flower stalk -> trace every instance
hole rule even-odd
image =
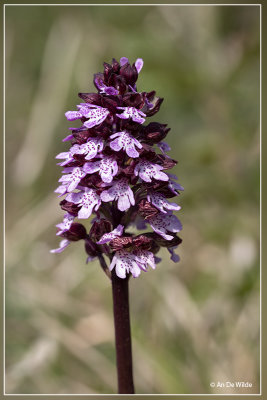
[[[113,304],[115,335],[116,356],[117,366],[118,394],[134,394],[134,389],[132,363],[131,335],[130,326],[129,297],[128,289],[129,284],[129,274],[126,279],[122,279],[117,276],[114,270],[112,272],[112,282]]]
[[[161,259],[156,255],[162,247],[166,247],[170,254],[171,261],[178,262],[180,257],[174,251],[182,241],[176,234],[182,230],[182,223],[173,213],[181,208],[177,203],[168,200],[179,195],[183,188],[177,181],[177,177],[168,171],[178,163],[167,154],[171,149],[164,140],[170,129],[164,124],[153,122],[147,123],[147,119],[159,111],[163,99],[156,96],[156,91],[138,92],[136,82],[143,66],[143,60],[138,58],[132,66],[126,57],[122,57],[119,62],[113,59],[111,64],[104,63],[104,71],[93,76],[97,93],[78,93],[83,102],[77,105],[77,111],[68,111],[64,114],[69,121],[80,120],[82,126],[69,128],[71,132],[62,141],[71,143],[69,150],[59,153],[56,158],[63,169],[56,192],[60,197],[65,196],[60,205],[65,212],[63,221],[57,225],[57,233],[62,239],[58,248],[50,251],[54,253],[60,253],[74,241],[84,240],[88,263],[94,259],[98,259],[101,267],[112,283],[119,393],[133,393],[132,361],[128,285],[131,274],[135,279],[150,268],[154,269]],[[92,216],[91,227],[85,226],[80,222],[88,220]],[[150,230],[136,234],[138,230],[145,231],[149,226]]]

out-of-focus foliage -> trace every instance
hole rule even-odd
[[[102,62],[125,56],[134,61],[139,57],[144,58],[144,66],[137,87],[146,91],[154,89],[165,100],[156,120],[170,125],[172,129],[167,139],[172,147],[171,156],[179,160],[176,172],[185,191],[179,200],[182,210],[179,214],[184,225],[179,265],[172,263],[166,250],[162,251],[163,261],[157,268],[130,282],[135,384],[137,393],[257,393],[259,389],[259,79],[259,7],[207,6],[183,7],[152,6],[74,7],[16,6],[6,8],[6,387],[7,393],[116,393],[116,379],[111,294],[110,284],[97,263],[85,264],[85,254],[81,243],[73,243],[62,255],[51,255],[48,250],[58,245],[54,226],[63,216],[54,192],[61,171],[53,157],[68,146],[60,141],[67,135],[69,125],[63,114],[80,102],[75,93],[94,90],[92,82],[93,73],[102,70]],[[248,381],[254,385],[251,389],[210,388],[209,382]]]

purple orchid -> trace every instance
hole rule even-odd
[[[72,223],[73,223],[74,217],[74,216],[68,213],[67,212],[64,216],[63,222],[59,224],[56,225],[56,226],[59,230],[56,235],[63,235],[61,234],[69,230]]]
[[[65,172],[69,172],[71,173],[62,176],[59,180],[59,182],[61,182],[67,186],[66,189],[69,193],[70,192],[76,188],[80,182],[82,178],[84,178],[86,174],[80,167],[69,167],[71,168],[66,168],[62,171]]]
[[[154,164],[148,161],[144,160],[141,160],[136,166],[134,170],[134,174],[139,176],[143,181],[147,182],[151,182],[153,178],[157,180],[168,181],[169,179],[168,175],[163,172],[162,173],[163,167],[157,164]]]
[[[174,181],[178,179],[176,175],[168,173],[169,178],[168,186],[171,191],[174,195],[178,195],[180,194],[176,191],[184,191],[183,185],[182,187],[178,182],[176,182]]]
[[[122,110],[123,110],[123,113],[121,114],[116,114],[116,116],[122,119],[130,119],[130,118],[135,122],[142,124],[146,121],[145,120],[146,114],[145,114],[140,110],[139,110],[134,107],[117,107],[117,109]]]
[[[149,266],[153,269],[160,259],[156,254],[162,246],[167,247],[173,261],[177,262],[180,258],[173,251],[181,241],[176,234],[182,229],[181,223],[173,212],[180,210],[180,206],[168,199],[177,195],[184,189],[177,181],[177,177],[167,172],[176,163],[165,154],[171,150],[168,144],[163,140],[170,129],[166,125],[155,122],[145,123],[147,119],[158,111],[163,100],[155,95],[155,91],[147,92],[138,91],[136,82],[143,67],[143,61],[140,57],[131,65],[127,57],[122,57],[119,62],[113,59],[111,64],[104,63],[104,72],[94,74],[94,83],[98,93],[78,93],[85,102],[77,105],[77,111],[68,111],[65,115],[69,121],[81,120],[81,127],[69,128],[72,132],[62,140],[70,143],[69,150],[59,153],[56,158],[63,169],[60,184],[55,191],[59,197],[65,196],[60,203],[61,207],[65,212],[63,221],[57,225],[57,235],[63,238],[58,249],[53,249],[51,253],[60,253],[73,241],[84,240],[88,261],[98,257],[102,267],[105,263],[104,256],[112,260],[109,269],[114,270],[118,277],[125,279],[129,273],[136,277],[143,271],[147,271]],[[133,224],[144,230],[149,223],[154,232],[148,232],[137,235],[128,232],[127,228]],[[89,234],[84,226],[74,220],[88,219],[92,216],[96,217]],[[153,145],[157,146],[162,154],[153,150]]]
[[[88,128],[88,129],[100,124],[106,119],[109,113],[109,110],[100,106],[86,103],[80,103],[82,104],[76,106],[80,110],[78,111],[69,111],[65,113],[66,118],[70,121],[72,121],[83,118],[87,118],[89,120],[84,123],[84,126]]]
[[[78,144],[73,145],[70,149],[70,152],[72,155],[77,154],[85,155],[85,160],[90,160],[96,157],[98,153],[102,152],[104,144],[103,140],[100,138],[90,138],[87,142],[81,145],[76,145]]]
[[[104,234],[97,243],[98,244],[104,244],[109,242],[117,237],[118,237],[122,236],[124,228],[123,225],[119,225],[112,231]]]
[[[130,253],[124,250],[120,250],[115,253],[109,268],[111,271],[115,266],[117,276],[121,278],[125,278],[127,273],[131,273],[133,276],[135,278],[139,276],[142,270],[147,272],[147,266],[150,265],[155,270],[155,265],[154,256],[152,252],[141,250],[137,251],[133,253]]]
[[[121,150],[123,148],[126,152],[129,157],[135,158],[139,157],[139,154],[135,147],[135,146],[139,148],[140,149],[142,148],[142,144],[129,133],[127,132],[116,132],[110,136],[110,139],[115,139],[108,144],[110,145],[111,149],[117,152]]]
[[[114,200],[118,200],[118,209],[121,211],[125,211],[129,209],[131,205],[135,205],[135,201],[133,193],[130,187],[126,178],[124,178],[120,180],[113,183],[111,187],[107,190],[103,191],[101,194],[101,200],[104,202],[109,202]]]
[[[168,240],[172,240],[174,237],[166,233],[168,232],[175,233],[182,231],[182,225],[180,221],[175,215],[171,214],[157,214],[157,215],[153,217],[148,219],[148,221],[154,231],[165,239]]]
[[[85,163],[83,169],[87,174],[92,174],[98,171],[101,178],[104,183],[108,183],[112,182],[114,176],[116,176],[118,171],[118,167],[116,159],[112,157],[106,157],[102,159],[102,160],[94,162]]]
[[[165,197],[161,193],[157,192],[149,192],[147,196],[147,200],[153,205],[160,211],[163,213],[166,213],[171,210],[177,211],[181,209],[181,207],[175,203],[171,203],[167,201]]]
[[[81,206],[81,208],[78,213],[78,218],[82,219],[86,219],[89,218],[92,213],[93,210],[97,211],[101,204],[101,201],[95,190],[90,188],[84,188],[84,190],[76,193],[69,193],[66,198],[66,200],[75,204],[77,204]]]

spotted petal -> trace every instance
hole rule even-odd
[[[100,239],[97,243],[98,244],[104,244],[109,242],[115,238],[122,235],[124,228],[122,225],[118,225],[114,230],[108,233],[105,233]]]
[[[133,193],[131,189],[128,184],[128,180],[126,178],[122,178],[122,179],[114,183],[113,184],[109,189],[102,192],[101,195],[101,200],[105,202],[113,201],[114,200],[118,200],[118,209],[121,211],[125,211],[129,209],[131,205],[135,205],[135,201]]]
[[[163,167],[157,164],[154,164],[148,161],[144,160],[141,160],[136,166],[134,170],[134,174],[139,176],[143,181],[147,182],[151,182],[153,178],[159,180],[166,181],[170,180],[169,179],[168,175],[163,172],[161,172],[163,168]]]
[[[130,118],[135,122],[142,124],[145,122],[145,118],[146,116],[142,111],[137,109],[134,107],[117,107],[117,109],[119,109],[123,110],[123,113],[121,114],[116,114],[119,118],[124,119],[130,119]]]
[[[149,192],[147,196],[147,200],[152,203],[155,207],[163,213],[167,213],[167,210],[174,210],[178,211],[181,207],[175,203],[171,203],[167,201],[165,197],[160,193],[156,192]]]
[[[78,185],[82,178],[86,176],[86,174],[80,167],[76,167],[74,168],[69,168],[73,171],[70,174],[64,175],[59,179],[59,182],[63,182],[64,185],[65,183],[67,187],[67,191],[70,192],[75,189]],[[67,168],[64,170],[68,171],[69,169]]]
[[[112,157],[105,157],[100,161],[93,162],[89,163],[86,163],[83,168],[86,173],[91,174],[97,171],[99,171],[99,173],[103,182],[108,183],[112,182],[114,176],[117,174],[118,170],[118,166],[116,160]]]
[[[65,232],[69,230],[72,224],[75,217],[72,215],[68,213],[67,212],[64,216],[63,221],[62,223],[56,225],[56,226],[59,230],[56,234],[56,235],[60,235]]]
[[[66,200],[72,202],[81,206],[81,208],[78,213],[78,218],[81,219],[85,219],[89,218],[93,211],[93,210],[97,211],[101,204],[101,201],[95,190],[91,188],[85,188],[84,191],[69,194],[66,198]]]
[[[135,146],[139,148],[140,149],[142,148],[142,144],[130,134],[127,132],[118,132],[111,135],[110,138],[115,140],[110,143],[110,147],[115,151],[119,151],[123,148],[126,152],[129,157],[135,158],[139,157],[139,154],[135,147]]]
[[[172,240],[174,237],[166,233],[170,232],[174,233],[178,232],[182,230],[182,225],[180,221],[175,215],[169,214],[157,214],[157,215],[147,220],[151,226],[154,231],[165,239],[168,240]]]

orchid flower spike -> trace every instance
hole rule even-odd
[[[104,72],[94,74],[94,83],[97,93],[78,93],[83,102],[78,104],[76,111],[68,111],[64,114],[69,121],[80,121],[80,127],[70,128],[71,132],[61,141],[69,143],[69,150],[61,152],[55,158],[61,161],[57,164],[63,168],[60,185],[55,191],[61,198],[60,206],[65,212],[63,222],[56,225],[58,229],[56,234],[62,238],[58,248],[50,251],[54,253],[61,253],[74,241],[84,240],[88,262],[97,257],[103,266],[103,255],[110,260],[109,271],[113,270],[119,278],[124,279],[130,274],[136,278],[160,262],[160,258],[156,255],[161,247],[167,247],[172,261],[178,262],[180,258],[174,251],[182,241],[176,234],[182,230],[182,224],[174,213],[181,208],[173,198],[177,197],[183,189],[176,176],[168,172],[176,163],[168,153],[172,150],[165,139],[170,129],[164,124],[147,120],[159,111],[163,99],[156,96],[156,91],[138,91],[136,83],[143,67],[143,60],[139,57],[132,65],[127,57],[121,57],[119,61],[113,59],[111,64],[104,63]],[[151,227],[150,231],[135,235],[126,230],[133,224],[137,230]],[[81,222],[90,218],[92,226],[89,232]]]

